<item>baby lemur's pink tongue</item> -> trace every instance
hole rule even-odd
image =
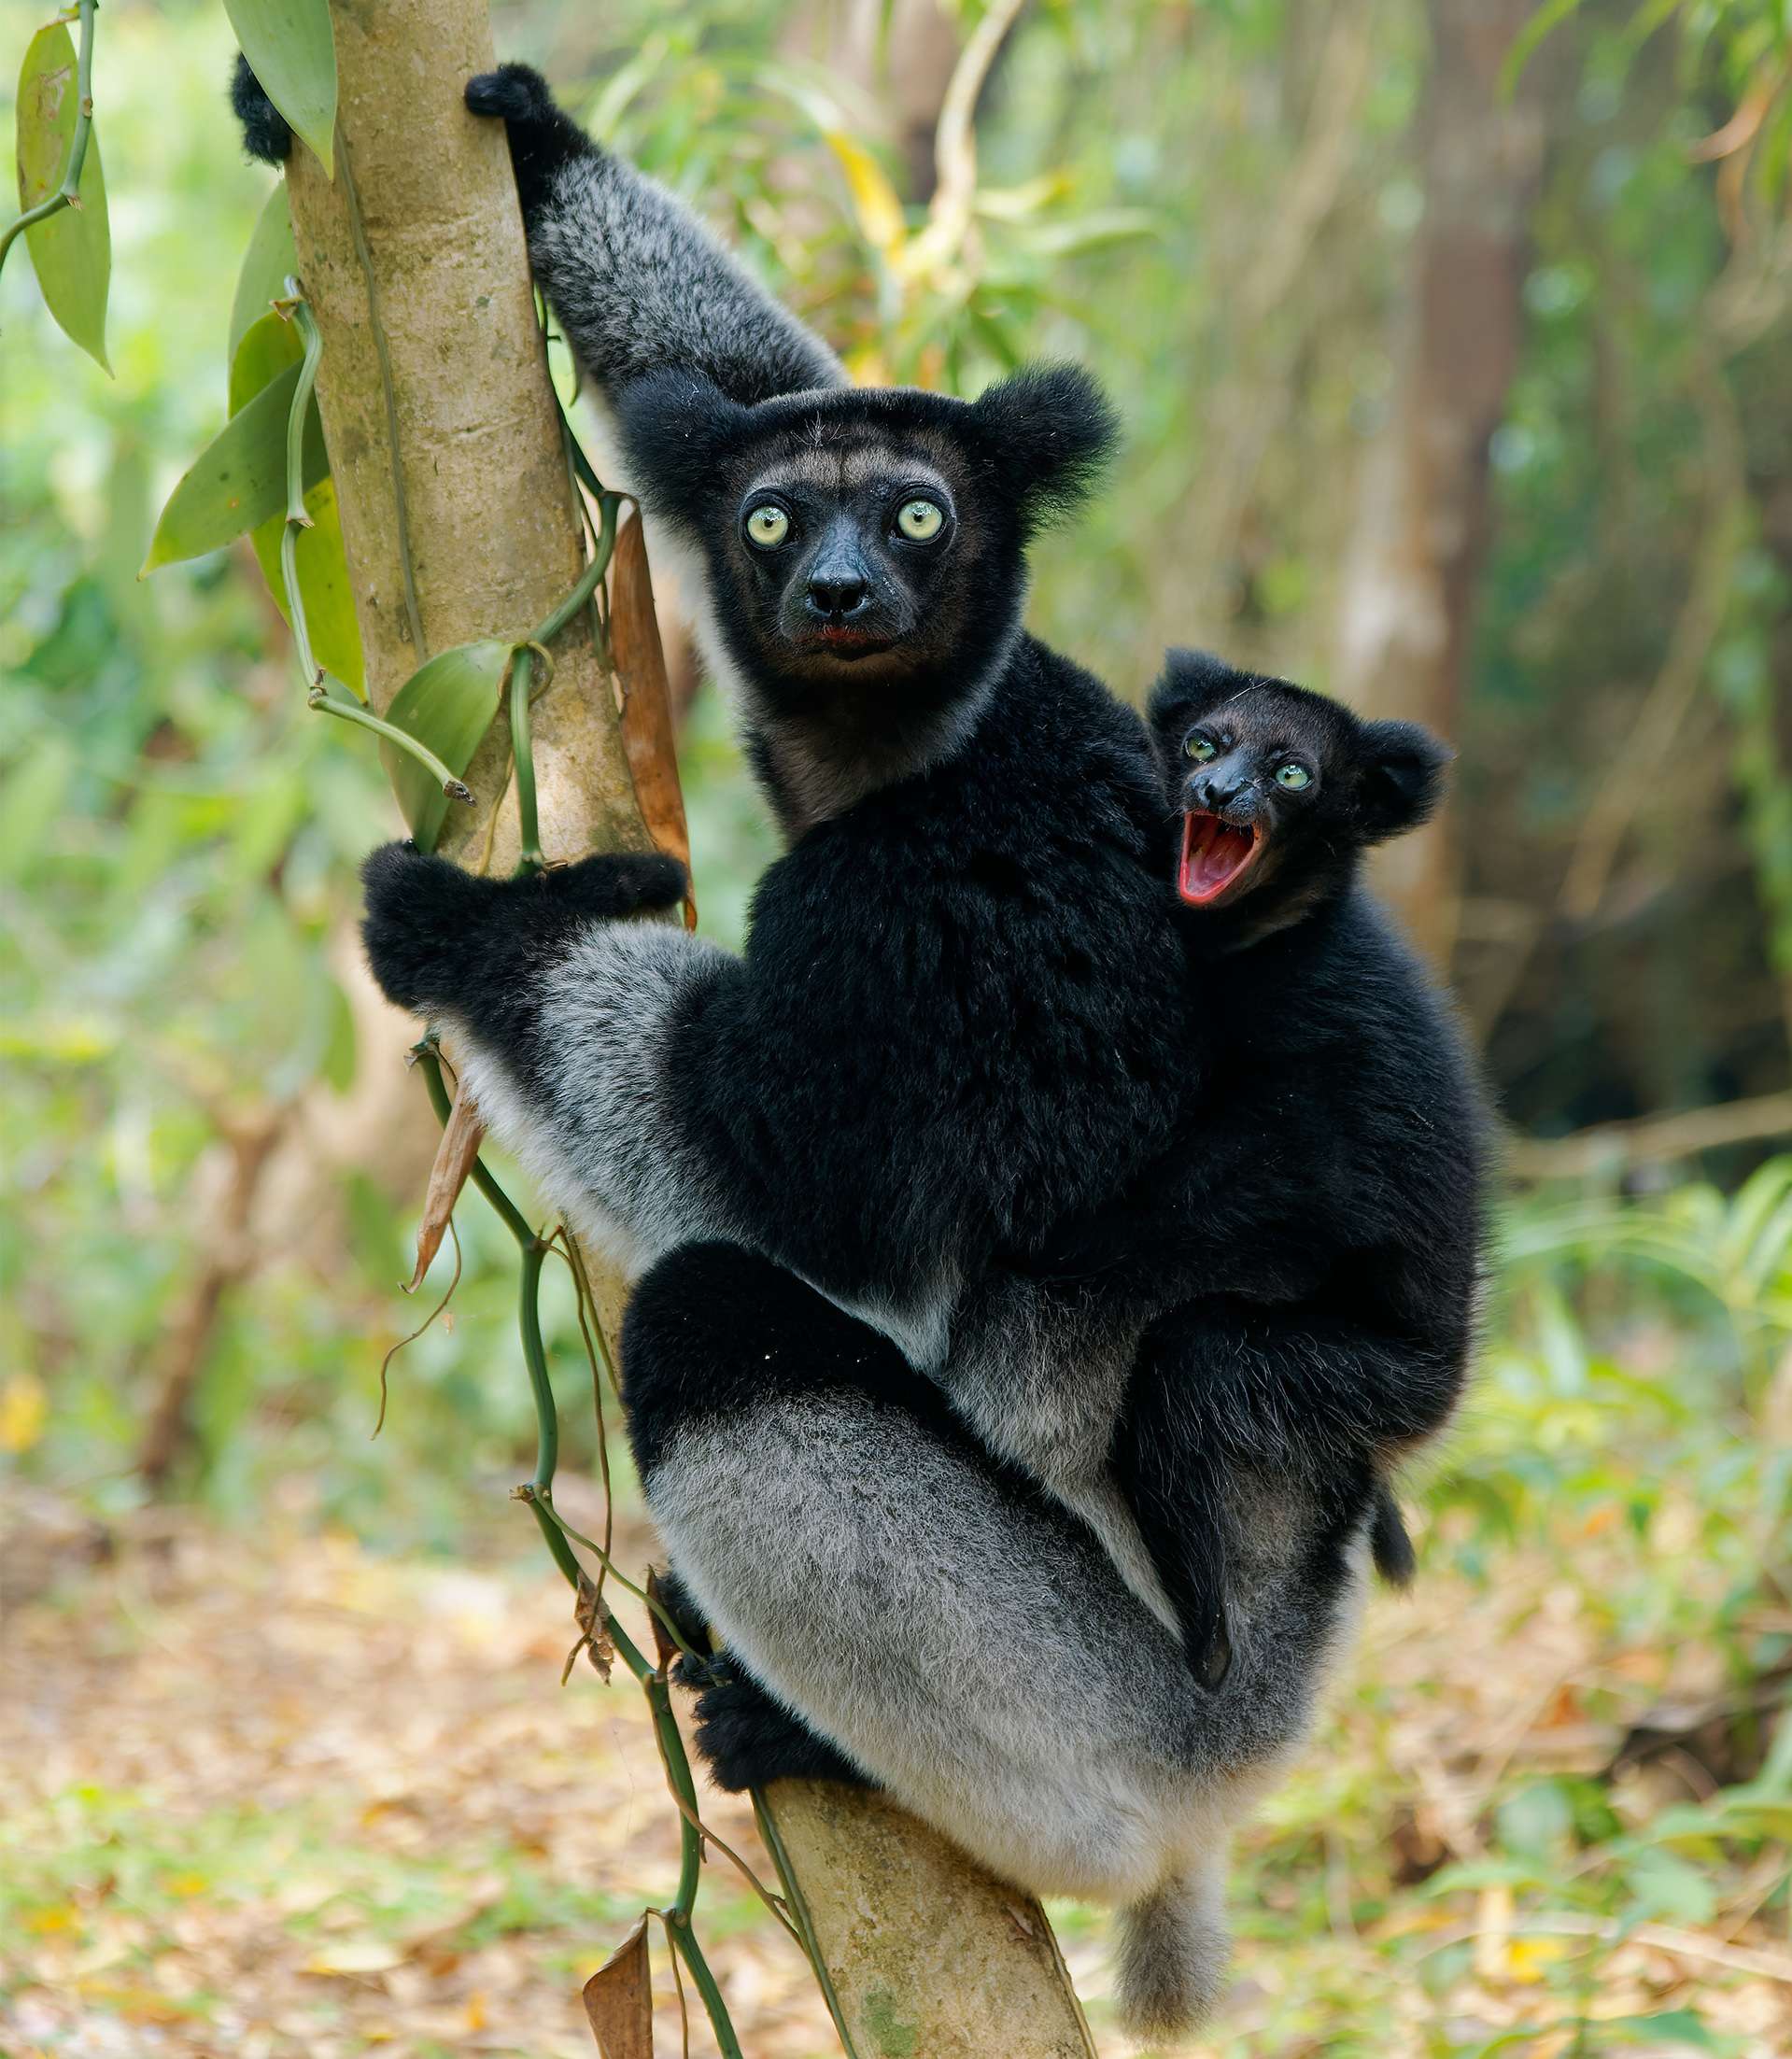
[[[1232,885],[1245,868],[1256,851],[1254,831],[1230,825],[1210,814],[1192,812],[1185,815],[1185,829],[1178,881],[1178,894],[1185,902],[1196,906],[1208,905]]]

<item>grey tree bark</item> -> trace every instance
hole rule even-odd
[[[501,132],[463,111],[464,80],[494,63],[487,0],[332,0],[340,80],[338,175],[332,184],[307,150],[294,150],[288,184],[302,279],[325,340],[318,387],[374,707],[383,709],[427,654],[484,635],[522,635],[572,588],[582,567],[580,530],[531,298],[524,237]],[[1043,1913],[882,1798],[786,1783],[769,1798],[860,2053],[1094,2059],[1094,2047]],[[557,645],[555,683],[536,712],[534,745],[544,849],[551,859],[647,844],[607,681],[582,624]],[[487,740],[468,775],[474,804],[452,810],[441,846],[447,855],[509,871],[518,849],[514,802],[504,797],[507,738],[501,727]],[[599,1293],[613,1335],[621,1290],[613,1279]]]

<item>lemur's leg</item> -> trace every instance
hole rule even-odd
[[[684,204],[589,139],[556,105],[540,73],[514,63],[473,79],[465,96],[473,113],[504,119],[534,272],[573,349],[606,400],[646,373],[687,368],[701,374],[741,405],[786,393],[846,385],[845,374],[833,354],[727,254]]]
[[[1222,1783],[1254,1718],[1196,1712],[1174,1638],[1127,1589],[1094,1536],[1029,1481],[995,1461],[888,1340],[768,1261],[732,1246],[710,1244],[673,1251],[642,1279],[626,1317],[622,1355],[630,1434],[651,1512],[682,1574],[736,1662],[874,1782],[1009,1877],[1038,1888],[1129,1899],[1146,1891],[1183,1846],[1191,1796],[1214,1797],[1202,1767]],[[721,1768],[728,1783],[778,1770],[755,1761]]]
[[[655,1581],[656,1597],[675,1624],[686,1651],[672,1664],[671,1678],[696,1695],[697,1738],[715,1784],[730,1792],[760,1786],[783,1776],[826,1779],[848,1784],[868,1785],[864,1774],[793,1712],[775,1701],[738,1658],[714,1649],[703,1609],[675,1569],[669,1569]]]

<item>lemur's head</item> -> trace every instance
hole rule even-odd
[[[1080,499],[1112,440],[1113,417],[1094,381],[1073,367],[1027,371],[987,390],[975,403],[912,389],[819,391],[741,407],[690,373],[658,374],[628,388],[618,409],[629,460],[649,508],[705,551],[717,627],[761,709],[781,717],[829,717],[846,707],[862,723],[941,714],[977,693],[1008,651],[1021,621],[1026,542],[1047,518]]]
[[[1341,891],[1353,877],[1361,850],[1418,825],[1440,800],[1450,751],[1425,728],[1404,721],[1365,721],[1333,699],[1281,681],[1243,673],[1206,654],[1172,650],[1149,708],[1153,736],[1164,757],[1175,819],[1173,849],[1177,892],[1187,906],[1234,916],[1229,926],[1247,940],[1287,926]]]

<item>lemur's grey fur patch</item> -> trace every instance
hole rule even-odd
[[[631,1276],[681,1242],[739,1235],[698,1155],[684,1146],[666,1050],[675,1012],[695,985],[728,961],[718,946],[663,924],[595,922],[584,930],[557,964],[543,971],[541,998],[543,1035],[561,1060],[546,1077],[546,1103],[519,1088],[509,1054],[490,1049],[447,1018],[450,1043],[460,1055],[466,1083],[487,1123],[514,1149],[546,1198]]]
[[[683,1576],[726,1640],[760,1680],[915,1812],[942,1825],[988,1866],[1033,1889],[1136,1904],[1186,1876],[1207,1906],[1230,1826],[1258,1797],[1308,1728],[1319,1673],[1348,1633],[1361,1567],[1339,1587],[1303,1576],[1314,1515],[1265,1483],[1246,1483],[1227,1515],[1240,1537],[1235,1668],[1219,1693],[1195,1695],[1170,1634],[1128,1589],[1094,1539],[1047,1508],[1007,1500],[966,1456],[910,1432],[906,1420],[842,1397],[765,1403],[743,1417],[687,1426],[647,1482],[651,1509]]]
[[[673,194],[608,152],[574,159],[557,172],[549,202],[529,234],[531,265],[578,358],[600,369],[613,390],[674,362],[698,370],[731,398],[749,403],[768,392],[795,392],[847,383],[836,356],[747,275]],[[754,387],[742,391],[742,372],[750,372]]]

